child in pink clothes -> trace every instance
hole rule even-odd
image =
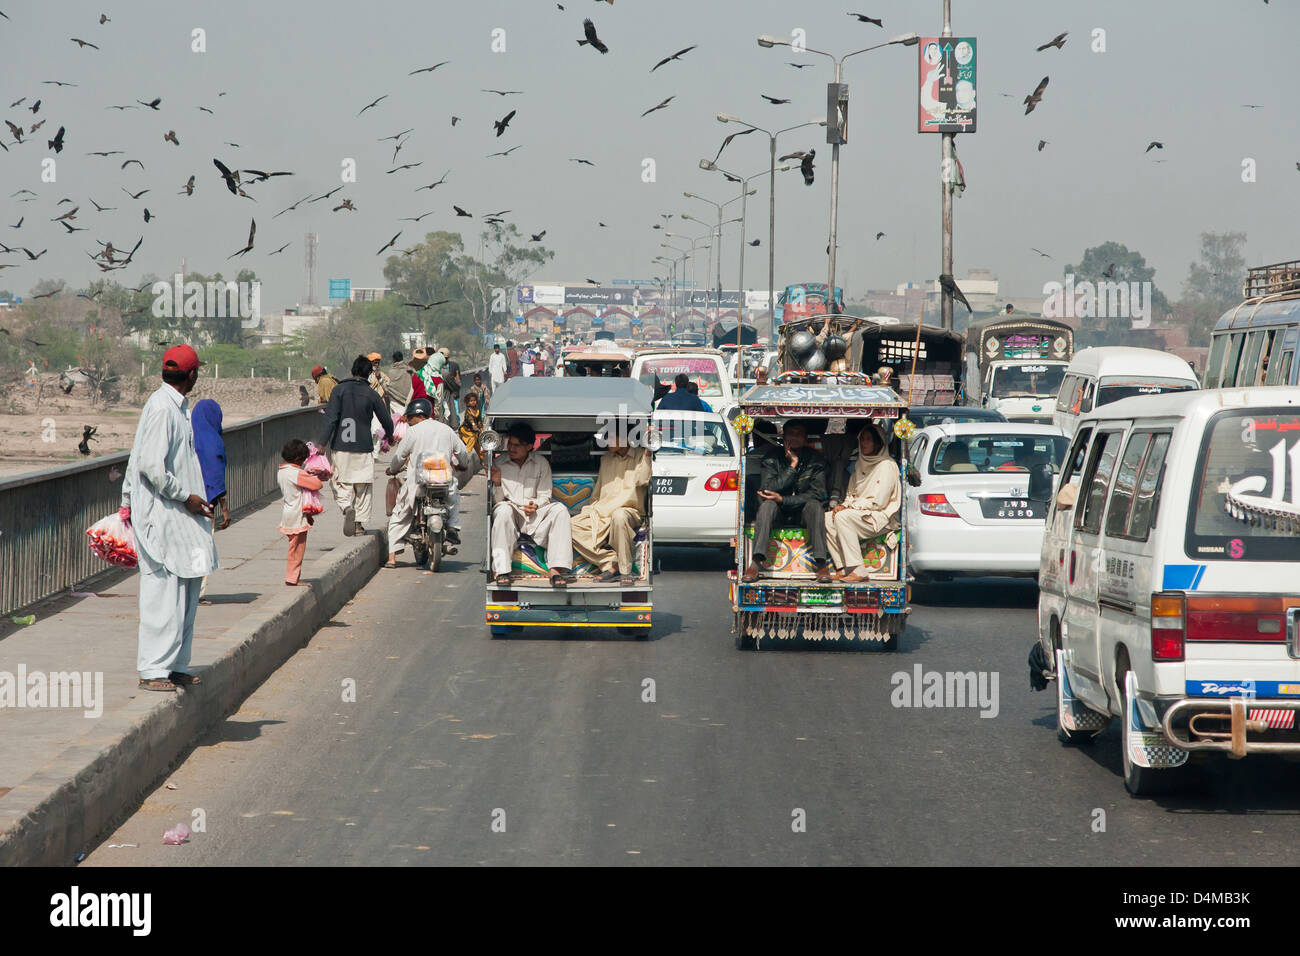
[[[310,453],[305,442],[293,438],[282,447],[282,457],[284,461],[277,474],[277,480],[283,496],[284,506],[278,530],[288,537],[289,545],[285,581],[286,585],[297,586],[299,582],[308,531],[314,520],[312,515],[303,513],[303,490],[318,491],[323,486],[320,479],[301,470]]]

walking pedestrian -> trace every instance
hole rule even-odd
[[[201,679],[188,673],[200,580],[216,568],[217,556],[210,526],[212,510],[205,497],[204,477],[194,443],[187,398],[197,381],[200,362],[194,348],[180,344],[165,351],[162,368],[163,384],[151,394],[142,411],[123,480],[121,505],[129,513],[135,535],[138,556],[140,621],[137,658],[140,689],[164,692],[199,683]]]
[[[305,442],[298,439],[290,439],[282,448],[282,462],[277,474],[277,482],[282,493],[283,507],[278,530],[288,537],[288,552],[284,584],[291,586],[299,585],[308,531],[314,522],[314,516],[303,511],[303,491],[318,491],[323,487],[320,479],[304,471],[302,467],[309,455],[309,450]]]
[[[403,414],[412,397],[411,369],[403,360],[403,352],[395,351],[392,355],[392,364],[389,368],[389,384],[387,389],[390,412],[395,419]]]
[[[507,357],[502,351],[499,343],[494,343],[493,352],[489,359],[488,370],[492,391],[503,384],[507,377],[508,366]]]
[[[214,515],[212,531],[226,529],[231,523],[225,480],[226,460],[222,422],[222,410],[214,399],[202,399],[195,404],[191,414],[195,448],[201,467],[205,488],[205,499],[212,508]],[[205,598],[208,576],[204,576],[200,586],[199,597],[200,604],[211,604]],[[219,506],[222,515],[219,522],[214,518]]]
[[[332,392],[317,445],[333,452],[333,493],[344,520],[344,535],[349,536],[363,532],[369,519],[374,475],[374,444],[371,433],[371,419],[377,417],[387,441],[393,442],[393,422],[388,409],[368,383],[372,363],[363,355],[357,357],[352,366],[352,377],[340,383]]]
[[[337,378],[333,376],[321,365],[316,365],[311,372],[311,376],[317,387],[318,402],[323,405],[328,403],[334,387],[339,384]]]

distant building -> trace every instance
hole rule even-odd
[[[392,289],[385,287],[381,288],[377,287],[360,287],[352,286],[350,292],[350,301],[355,302],[375,302],[380,301],[392,293]]]

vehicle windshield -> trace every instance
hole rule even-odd
[[[937,443],[931,458],[930,471],[935,474],[1014,472],[1027,473],[1034,464],[1050,463],[1054,473],[1058,471],[1068,446],[1068,439],[1063,436],[1047,435],[972,433],[944,438]]]
[[[1300,416],[1293,407],[1225,413],[1217,416],[1203,441],[1192,493],[1186,547],[1188,557],[1242,560],[1300,560],[1300,440]]]
[[[639,380],[653,390],[656,380],[664,384],[671,384],[678,374],[686,374],[690,381],[697,384],[699,397],[706,400],[724,395],[717,362],[710,358],[665,357],[646,359],[640,367]]]
[[[685,455],[715,457],[732,457],[734,452],[727,429],[721,421],[697,420],[656,417],[654,424],[662,443],[656,451],[656,455]]]
[[[991,388],[991,395],[996,398],[1019,397],[1039,397],[1056,396],[1065,373],[1066,365],[1025,364],[998,367],[994,372]]]
[[[1174,379],[1152,379],[1130,378],[1128,379],[1110,379],[1100,385],[1094,407],[1098,407],[1130,397],[1141,395],[1149,395],[1198,389],[1198,385],[1194,382]]]

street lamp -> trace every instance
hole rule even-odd
[[[690,297],[690,305],[693,309],[696,290],[696,273],[697,269],[696,258],[698,244],[709,238],[711,242],[713,233],[711,231],[703,236],[693,238],[670,232],[665,232],[665,237],[680,239],[690,243],[689,257],[691,262]],[[684,250],[677,250],[684,252],[683,259],[683,265],[687,256]]]
[[[665,316],[668,316],[670,311],[675,308],[675,298],[677,286],[676,275],[676,259],[661,255],[655,257],[654,261],[668,266],[670,270],[670,275],[672,284],[670,293],[665,294],[666,303]]]
[[[774,289],[775,203],[776,141],[780,134],[809,126],[826,126],[826,119],[814,120],[773,132],[745,121],[731,114],[719,113],[716,118],[721,123],[735,123],[763,133],[769,136],[769,281],[769,308],[771,319],[771,336],[774,343],[776,338],[775,296]]]
[[[827,140],[832,146],[831,198],[828,263],[828,285],[827,294],[833,304],[835,297],[835,275],[836,269],[838,186],[840,145],[845,140],[847,117],[846,112],[842,120],[837,118],[833,128],[828,128]],[[835,66],[834,85],[839,100],[847,104],[847,93],[842,86],[842,63],[850,57],[891,45],[913,46],[919,43],[919,35],[915,33],[906,33],[866,48],[854,51],[837,58],[832,54],[804,46],[799,50],[827,56],[832,59]],[[759,46],[768,49],[778,46],[790,46],[789,40],[762,34],[757,40]]]
[[[720,172],[732,180],[741,182],[742,190],[741,232],[740,241],[739,286],[740,300],[738,310],[737,346],[740,346],[741,327],[743,320],[745,288],[743,280],[746,248],[745,227],[747,203],[745,197],[757,191],[748,190],[748,185],[751,180],[765,174],[768,171],[761,171],[748,177],[743,177],[717,166],[715,162],[702,158],[698,163],[702,170]],[[776,171],[787,171],[793,168],[790,164],[777,167]]]
[[[717,210],[718,222],[718,261],[716,279],[716,285],[718,290],[718,297],[716,303],[716,311],[720,313],[721,269],[721,240],[722,208],[736,201],[743,201],[745,197],[741,196],[735,197],[720,204],[691,192],[683,192],[684,198],[692,198],[706,203],[712,206]],[[701,221],[683,213],[683,218],[692,219],[697,222]],[[710,254],[712,255],[712,246]]]

